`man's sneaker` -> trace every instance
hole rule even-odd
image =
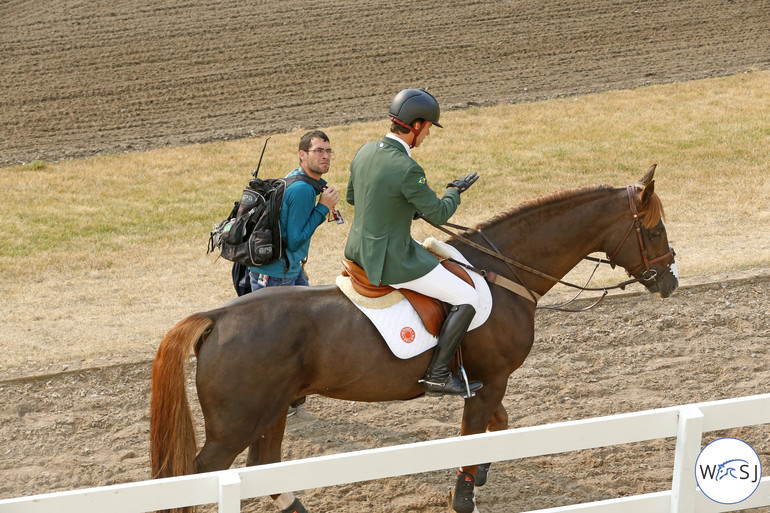
[[[303,396],[291,403],[288,409],[287,417],[294,415],[299,407],[303,404],[304,404],[306,400],[306,396]]]

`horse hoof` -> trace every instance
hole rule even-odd
[[[448,493],[448,509],[450,513],[458,513],[453,507],[452,502],[453,504],[453,498],[454,492],[455,491],[451,490]],[[474,503],[474,508],[472,513],[479,513],[479,511],[475,505]]]
[[[475,485],[478,487],[485,485],[488,476],[488,472],[492,463],[481,464],[477,465],[477,470],[476,474]]]
[[[450,490],[450,510],[459,513],[473,513],[477,511],[474,500],[474,495],[475,479],[471,474],[463,472],[458,472],[457,482],[453,493]]]

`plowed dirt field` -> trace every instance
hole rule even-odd
[[[770,66],[770,5],[767,0],[617,1],[413,1],[365,2],[341,0],[313,3],[297,0],[246,2],[211,0],[145,2],[132,0],[111,4],[61,0],[43,3],[27,0],[0,2],[0,121],[0,165],[197,142],[383,118],[393,93],[405,87],[425,87],[435,94],[445,109],[501,102],[523,102],[559,96],[724,75]]]

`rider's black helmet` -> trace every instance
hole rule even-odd
[[[437,101],[430,93],[423,89],[404,89],[395,96],[391,104],[389,111],[390,116],[408,125],[419,119],[430,121],[434,125],[443,128],[439,123],[440,111],[439,105]]]

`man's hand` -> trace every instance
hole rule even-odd
[[[475,172],[473,172],[453,181],[446,186],[449,187],[453,187],[457,188],[460,193],[465,192],[478,178],[478,174]]]
[[[320,198],[319,203],[325,205],[330,211],[338,203],[339,199],[339,195],[333,186],[326,186],[322,192]]]

